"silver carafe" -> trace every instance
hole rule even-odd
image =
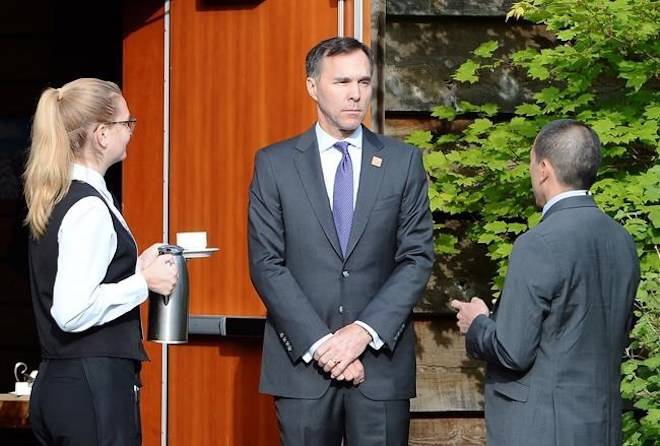
[[[165,296],[150,292],[149,311],[148,340],[166,344],[179,344],[188,342],[188,325],[189,291],[188,275],[186,261],[183,255],[183,248],[176,245],[163,245],[158,248],[159,255],[166,254],[172,254],[178,273],[178,278],[175,288],[169,296]]]

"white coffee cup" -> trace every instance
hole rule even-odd
[[[31,389],[31,384],[27,382],[15,382],[15,389],[14,393],[17,395],[30,395]]]
[[[207,248],[207,233],[202,231],[198,232],[180,232],[176,234],[176,244],[186,250],[199,250]]]

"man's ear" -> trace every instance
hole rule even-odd
[[[308,77],[306,81],[307,90],[309,95],[316,101],[318,101],[318,99],[316,89],[316,81],[313,77]]]
[[[539,183],[543,183],[549,179],[555,177],[554,172],[554,168],[547,159],[542,159],[539,163],[539,170],[540,174]]]

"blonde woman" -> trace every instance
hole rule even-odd
[[[170,255],[158,256],[155,244],[138,257],[136,244],[126,223],[105,184],[104,175],[108,167],[126,158],[126,149],[136,123],[119,88],[114,83],[84,77],[56,89],[50,88],[43,92],[37,106],[32,131],[32,143],[25,173],[25,195],[28,207],[27,223],[31,232],[29,251],[31,290],[43,361],[30,400],[30,423],[39,445],[139,445],[141,441],[139,410],[139,372],[141,361],[147,359],[142,343],[139,306],[147,298],[149,290],[165,295],[170,294],[176,283],[176,271]]]

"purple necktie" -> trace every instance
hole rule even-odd
[[[345,256],[351,229],[353,214],[353,170],[352,163],[348,149],[349,143],[345,141],[340,141],[335,143],[333,147],[339,150],[342,154],[342,158],[337,168],[335,176],[333,195],[333,217],[343,256]]]

